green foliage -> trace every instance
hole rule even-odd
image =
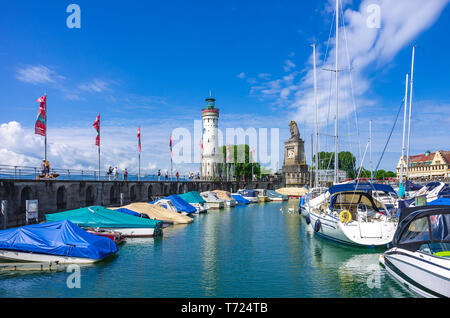
[[[253,172],[256,176],[260,177],[261,173],[261,165],[257,162],[252,163],[250,147],[247,145],[242,144],[240,145],[229,145],[230,153],[230,160],[234,165],[234,176],[238,179],[245,175],[246,179],[252,179],[252,164],[253,166]],[[226,162],[226,156],[227,158],[226,150],[226,146],[222,146],[220,150],[220,154],[222,157],[222,162]],[[225,171],[225,164],[221,162],[220,167],[220,171],[223,172]]]
[[[356,158],[352,153],[347,151],[343,151],[338,154],[339,162],[339,169],[343,170],[347,172],[347,177],[354,179],[357,177],[359,168],[355,166],[356,162]],[[334,153],[330,152],[319,152],[319,169],[334,169]],[[396,176],[395,172],[382,170],[378,170],[375,174],[374,179],[380,180],[381,179],[397,177]],[[371,173],[369,169],[362,168],[359,178],[371,178]],[[314,161],[315,163],[315,156]]]

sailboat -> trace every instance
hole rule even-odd
[[[372,247],[385,245],[392,240],[396,228],[396,224],[383,203],[374,199],[372,195],[372,190],[383,190],[382,185],[372,184],[361,184],[357,183],[339,184],[338,171],[338,116],[339,112],[338,75],[339,71],[338,67],[339,19],[339,0],[336,0],[336,59],[335,64],[336,100],[335,132],[334,137],[335,147],[334,156],[335,160],[334,171],[334,186],[330,187],[326,193],[320,195],[316,198],[307,202],[304,209],[306,222],[311,225],[316,234],[341,243],[360,246],[368,246]],[[392,187],[388,192],[393,191]]]

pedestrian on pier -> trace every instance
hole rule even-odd
[[[114,169],[114,180],[117,180],[118,178],[118,170],[117,165]]]
[[[160,181],[161,173],[160,169],[158,169],[158,181]]]
[[[126,181],[127,181],[128,176],[128,172],[126,167],[123,172],[123,180]]]
[[[45,179],[48,179],[49,178],[50,170],[50,165],[49,161],[44,159],[44,171]]]
[[[167,182],[168,178],[168,172],[166,169],[165,174],[165,179]]]
[[[113,170],[112,166],[109,166],[109,168],[107,174],[109,178],[109,181],[111,181],[111,176],[113,172]]]
[[[179,173],[180,172],[176,171],[176,180],[178,183],[179,179]]]

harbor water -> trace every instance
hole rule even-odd
[[[385,250],[359,248],[341,245],[317,236],[297,212],[298,201],[262,203],[220,210],[196,216],[192,224],[167,227],[162,237],[147,239],[130,239],[120,247],[118,255],[98,264],[81,266],[78,278],[79,285],[71,284],[75,271],[39,272],[0,272],[0,297],[73,297],[166,298],[198,298],[209,297],[232,298],[298,298],[321,297],[416,297],[390,277],[378,263],[378,257]]]

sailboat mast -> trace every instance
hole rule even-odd
[[[412,105],[413,82],[414,68],[415,48],[415,46],[413,46],[412,55],[411,73],[410,86],[410,91],[409,108],[409,112],[408,133],[408,141],[407,152],[406,173],[406,179],[408,179],[409,169],[409,160],[410,146],[411,126]]]
[[[313,67],[314,73],[314,89],[315,111],[315,179],[314,177],[315,183],[315,187],[318,187],[318,151],[319,153],[318,146],[319,131],[318,128],[318,111],[317,96],[317,92],[316,71],[316,58],[315,47],[315,43],[313,43],[313,59],[314,69]]]
[[[336,58],[335,62],[336,66],[335,72],[336,72],[335,76],[336,88],[336,104],[335,127],[335,137],[334,135],[335,140],[334,171],[334,182],[335,184],[339,182],[338,179],[338,109],[339,111],[338,102],[338,53],[339,31],[339,0],[336,0]]]
[[[402,146],[402,150],[400,168],[400,181],[402,184],[403,180],[403,174],[405,155],[405,142],[406,122],[407,111],[408,97],[408,80],[409,74],[406,74],[405,88],[404,107],[404,114],[403,127]]]
[[[369,123],[369,135],[370,157],[370,165],[371,177],[371,181],[373,178],[373,173],[372,156],[372,120],[370,120]]]

